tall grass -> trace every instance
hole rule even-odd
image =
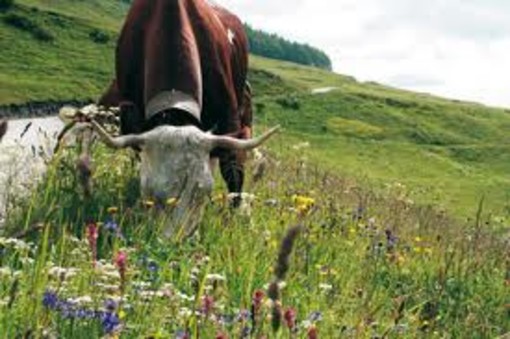
[[[248,182],[247,189],[257,195],[250,215],[229,209],[220,180],[198,230],[193,237],[186,240],[162,238],[160,216],[166,208],[144,203],[138,194],[136,163],[129,152],[113,153],[101,147],[94,148],[94,184],[91,197],[84,200],[74,168],[75,152],[62,152],[54,161],[36,192],[11,209],[0,245],[0,332],[5,337],[41,337],[86,338],[119,335],[124,338],[247,337],[325,337],[457,337],[498,337],[510,331],[508,299],[509,270],[506,220],[486,218],[482,204],[468,224],[460,225],[443,212],[415,205],[401,185],[390,185],[383,190],[361,185],[322,169],[306,160],[309,151],[301,144],[297,149],[273,142],[267,157],[267,175],[261,180]],[[293,253],[279,246],[289,226],[302,224],[302,233],[296,240]],[[271,298],[268,288],[271,282],[278,284],[278,298]],[[279,315],[280,327],[271,324]],[[15,233],[23,240],[9,239]],[[275,265],[279,252],[281,264]]]

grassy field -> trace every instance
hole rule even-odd
[[[101,147],[95,148],[94,191],[87,200],[82,196],[73,164],[77,154],[72,150],[61,153],[50,168],[48,176],[33,195],[16,203],[8,218],[7,234],[17,233],[25,241],[0,237],[0,329],[5,337],[115,338],[248,338],[318,338],[366,338],[382,337],[493,338],[509,332],[507,237],[503,231],[504,220],[481,217],[466,224],[459,224],[440,211],[412,204],[403,186],[394,185],[375,191],[314,166],[304,159],[313,151],[288,144],[277,137],[266,151],[267,175],[256,183],[249,174],[248,189],[257,194],[250,210],[232,211],[227,206],[220,181],[197,234],[185,240],[177,234],[169,239],[162,239],[163,215],[171,206],[157,207],[138,198],[135,169],[130,153],[113,153]],[[293,248],[279,244],[285,236],[294,242]],[[298,234],[286,233],[293,226],[299,226]]]
[[[509,110],[403,91],[374,83],[360,83],[353,78],[316,69],[252,56],[250,78],[255,91],[256,131],[279,122],[285,129],[264,151],[267,162],[266,176],[258,183],[249,176],[246,191],[257,194],[251,211],[231,211],[226,205],[220,180],[197,233],[190,239],[161,239],[164,210],[140,199],[132,153],[114,153],[99,146],[94,148],[94,190],[88,199],[81,194],[74,166],[76,155],[72,149],[59,154],[50,165],[47,176],[31,196],[12,200],[0,248],[0,337],[93,338],[98,337],[147,338],[286,338],[316,338],[351,338],[496,338],[510,332],[508,237],[510,179]],[[112,77],[114,40],[126,7],[117,1],[41,0],[17,0],[15,8],[0,14],[0,105],[38,100],[96,99]],[[293,249],[281,244],[289,229],[299,226]],[[99,31],[110,38],[102,43],[93,40]],[[312,94],[312,89],[331,87],[330,93]],[[25,17],[24,30],[12,26]],[[276,298],[274,286],[277,282],[281,288]]]

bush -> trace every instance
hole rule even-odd
[[[297,97],[293,95],[286,95],[288,96],[281,97],[277,99],[276,98],[276,103],[285,109],[299,110],[300,108],[300,103]]]
[[[95,29],[89,33],[89,36],[92,41],[96,43],[105,44],[109,42],[110,38],[108,34],[98,29]]]
[[[6,15],[3,19],[5,23],[20,30],[28,32],[32,34],[32,36],[38,40],[48,42],[54,40],[54,38],[52,34],[43,28],[39,26],[36,22],[33,21],[28,18],[18,14],[12,13]]]
[[[5,11],[9,9],[13,6],[14,2],[14,0],[0,0],[0,11]]]

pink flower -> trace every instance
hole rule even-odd
[[[97,226],[93,221],[86,226],[86,233],[89,245],[92,255],[93,264],[94,268],[96,266],[97,254],[97,248],[98,228]]]
[[[126,279],[127,261],[127,254],[123,251],[119,251],[116,256],[114,260],[115,264],[118,268],[121,279],[121,290],[123,293],[125,284]]]
[[[202,301],[202,307],[203,313],[208,317],[213,310],[214,306],[214,298],[211,296],[204,296],[203,300]]]

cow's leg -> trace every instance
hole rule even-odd
[[[244,160],[242,155],[235,151],[224,151],[220,156],[220,168],[222,176],[226,183],[230,193],[239,193],[232,201],[232,207],[239,207],[241,201],[241,197],[242,189],[244,181]]]

